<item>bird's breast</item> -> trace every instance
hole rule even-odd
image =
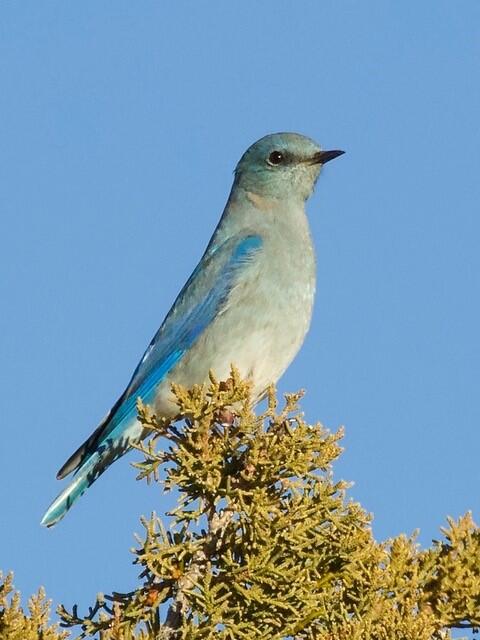
[[[270,383],[275,383],[288,366],[300,348],[310,324],[315,291],[315,256],[306,220],[305,228],[299,227],[287,233],[279,227],[264,235],[262,248],[248,266],[241,271],[223,307],[217,316],[175,368],[169,375],[159,392],[157,410],[165,412],[169,386],[173,382],[188,386],[206,381],[211,369],[219,379],[227,379],[232,364],[236,366],[244,377],[251,377],[254,385],[254,394],[259,398]]]

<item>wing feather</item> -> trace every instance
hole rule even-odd
[[[228,302],[229,293],[233,289],[241,272],[261,249],[263,243],[260,235],[245,234],[230,238],[216,248],[208,249],[177,298],[167,316],[146,350],[126,389],[107,416],[92,434],[67,461],[58,472],[57,477],[62,478],[81,467],[98,448],[105,444],[111,446],[119,439],[136,412],[136,401],[139,396],[146,404],[153,400],[156,389],[163,379],[181,359],[215,318]]]

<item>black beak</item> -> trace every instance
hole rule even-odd
[[[341,150],[325,150],[327,151],[322,151],[315,153],[311,161],[311,164],[324,164],[332,160],[345,153],[345,151]]]

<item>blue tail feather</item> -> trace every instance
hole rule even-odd
[[[75,472],[74,480],[62,491],[49,508],[42,520],[43,525],[52,526],[60,520],[74,503],[114,460],[127,452],[133,442],[138,442],[146,433],[136,418],[136,400],[139,396],[146,404],[153,403],[159,387],[167,375],[193,346],[205,330],[225,307],[230,293],[237,283],[239,275],[262,247],[263,239],[258,235],[240,233],[226,239],[220,245],[210,244],[199,265],[185,285],[137,367],[127,388],[106,417],[93,433],[70,457],[58,472],[57,477],[61,479],[70,473]]]
[[[41,521],[42,525],[48,527],[54,526],[61,520],[71,507],[83,494],[112,463],[127,452],[132,443],[139,441],[143,434],[143,426],[135,419],[126,429],[124,424],[120,424],[111,433],[84,462],[76,472],[75,477],[69,485],[60,493],[47,510]]]

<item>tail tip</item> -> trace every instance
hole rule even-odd
[[[57,516],[57,517],[53,516],[53,515],[49,509],[43,516],[40,522],[40,525],[46,528],[51,528],[59,521],[61,517]]]

